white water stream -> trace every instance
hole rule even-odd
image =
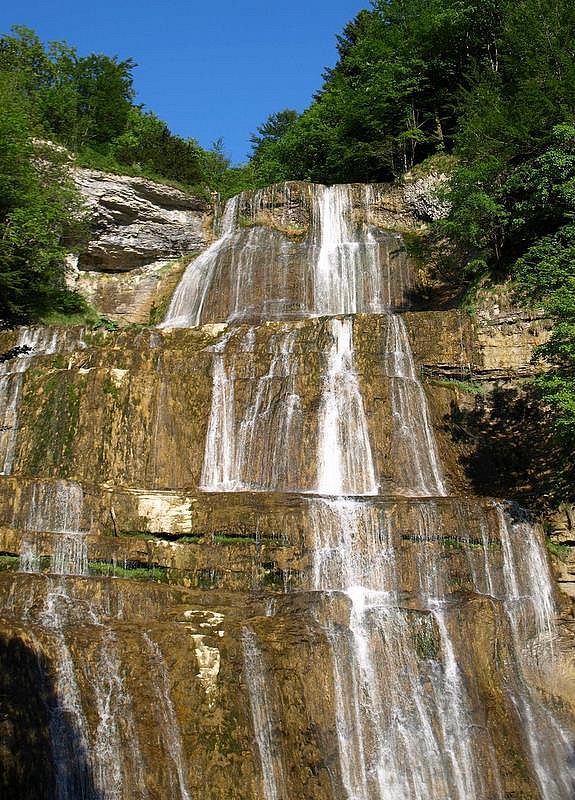
[[[78,334],[71,328],[71,332],[41,327],[33,328],[23,327],[19,329],[15,347],[26,349],[13,359],[0,364],[0,475],[8,475],[12,473],[17,440],[18,422],[18,412],[25,374],[35,356],[52,354],[83,346],[82,331]]]
[[[377,493],[377,485],[369,438],[367,423],[353,357],[352,321],[350,317],[330,320],[333,342],[329,353],[319,416],[317,493],[329,495],[361,495]]]
[[[447,494],[423,387],[418,379],[407,333],[403,320],[398,315],[390,315],[388,325],[388,332],[384,355],[385,373],[389,379],[393,419],[392,442],[392,457],[399,476],[399,492],[423,496],[439,496]]]
[[[471,710],[440,599],[423,595],[423,611],[402,610],[398,593],[396,556],[393,545],[389,519],[380,519],[377,508],[365,501],[319,498],[310,502],[316,540],[313,587],[321,591],[344,591],[351,601],[349,628],[330,625],[326,631],[332,647],[333,673],[336,702],[336,722],[342,777],[348,798],[355,800],[424,800],[447,797],[454,800],[503,798],[496,768],[488,778],[474,755],[475,748],[493,755],[493,747],[487,733],[473,728]]]
[[[51,533],[54,542],[50,568],[51,573],[63,575],[88,575],[87,531],[81,529],[81,524],[83,509],[83,491],[80,485],[67,481],[33,483],[31,493],[20,555],[20,572],[38,572],[41,567],[37,550],[36,535],[41,532]]]
[[[278,747],[274,733],[274,706],[269,694],[269,683],[262,654],[255,632],[249,626],[243,626],[241,633],[245,678],[248,685],[253,726],[261,763],[262,785],[265,800],[287,800],[285,769],[280,747]]]
[[[172,298],[164,321],[159,327],[171,328],[178,327],[195,327],[200,324],[204,304],[213,276],[213,272],[217,265],[218,257],[229,244],[234,232],[237,212],[240,195],[227,201],[221,223],[220,236],[198,258],[194,259],[188,267]]]
[[[150,658],[152,683],[157,688],[158,697],[157,712],[160,729],[166,749],[173,763],[173,770],[170,776],[170,797],[176,798],[174,793],[178,792],[181,800],[191,800],[187,782],[186,767],[180,729],[176,713],[170,692],[168,672],[162,652],[157,643],[152,640],[145,631],[142,637]]]

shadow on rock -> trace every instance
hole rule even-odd
[[[532,386],[512,387],[499,385],[488,394],[476,396],[473,408],[463,407],[455,401],[451,402],[450,413],[444,417],[444,423],[459,451],[459,458],[474,489],[479,494],[497,497],[513,498],[527,505],[544,507],[557,499],[570,499],[574,492],[575,467],[572,457],[554,437],[548,417]]]
[[[102,800],[102,795],[95,787],[82,739],[69,712],[64,709],[58,696],[51,675],[51,666],[45,655],[24,635],[17,633],[0,635],[0,797],[31,800],[53,800],[56,796],[79,800]]]

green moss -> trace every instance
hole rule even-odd
[[[119,389],[112,379],[108,376],[103,383],[102,390],[105,394],[111,397],[114,401],[119,402],[121,393]]]
[[[237,218],[237,223],[239,227],[246,228],[256,227],[256,222],[254,218],[245,216],[246,215],[239,214]]]
[[[426,231],[408,230],[402,230],[402,237],[407,255],[415,261],[418,266],[422,268],[427,265],[431,257],[431,249],[429,237]]]
[[[472,395],[485,395],[488,391],[487,387],[482,384],[470,380],[466,381],[457,379],[445,378],[431,378],[427,380],[431,384],[438,386],[442,386],[451,388],[455,388],[464,393]]]
[[[164,583],[169,583],[169,577],[167,568],[156,566],[152,567],[132,566],[123,567],[113,563],[96,561],[88,563],[89,575],[98,576],[104,576],[137,580],[145,580]]]
[[[98,312],[92,307],[87,307],[85,311],[73,314],[67,314],[55,311],[49,313],[42,317],[41,322],[46,325],[63,326],[78,326],[91,327],[97,324],[100,319]]]
[[[417,657],[422,660],[437,660],[439,655],[439,644],[431,624],[427,623],[423,623],[418,626],[418,630],[414,633],[414,643]]]
[[[450,175],[459,162],[457,157],[443,152],[439,152],[430,156],[420,163],[411,168],[408,174],[411,179],[416,180],[427,176],[432,173],[443,173]]]
[[[33,474],[41,474],[47,469],[58,467],[59,476],[65,477],[69,476],[74,452],[74,441],[78,426],[81,395],[83,386],[74,383],[75,375],[66,371],[58,371],[46,378],[44,372],[39,371],[33,378],[32,384],[36,384],[36,391],[32,386],[27,390],[25,400],[26,412],[33,418],[28,422],[31,446],[25,464],[27,471]]]
[[[0,555],[0,571],[17,571],[19,566],[19,556],[9,554]]]
[[[132,538],[145,540],[154,539],[163,540],[167,538],[172,538],[164,534],[159,534],[141,530],[129,530],[123,529],[118,531],[118,537],[125,538]],[[113,535],[111,531],[110,530],[110,534]]]
[[[108,337],[105,329],[100,328],[100,329],[87,332],[84,338],[87,346],[95,348],[99,348],[105,346],[109,341],[109,337]]]
[[[548,552],[560,559],[562,561],[566,561],[569,557],[572,551],[572,547],[552,540],[546,536],[545,541]]]
[[[60,353],[53,356],[51,363],[51,367],[54,369],[66,369],[68,362],[68,357],[65,355]]]

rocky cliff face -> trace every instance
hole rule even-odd
[[[557,634],[555,601],[539,530],[515,504],[478,496],[477,477],[468,467],[474,445],[460,433],[486,404],[494,389],[529,374],[530,347],[545,336],[545,322],[515,318],[474,320],[457,311],[424,311],[416,305],[417,271],[397,234],[410,212],[397,211],[381,186],[330,190],[293,183],[242,197],[222,221],[222,235],[184,275],[165,325],[113,332],[70,329],[33,329],[0,335],[0,350],[23,344],[32,350],[7,363],[0,377],[0,694],[2,698],[0,787],[10,797],[106,800],[207,797],[211,800],[282,800],[289,797],[424,800],[569,800],[574,696],[569,627]]]
[[[152,306],[161,304],[163,296],[172,291],[179,277],[178,265],[173,262],[205,248],[211,237],[210,217],[211,207],[207,202],[177,189],[142,178],[122,176],[85,169],[74,169],[74,178],[90,213],[90,235],[82,250],[70,260],[70,281],[102,314],[121,322],[149,323]]]

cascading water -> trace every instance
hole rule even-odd
[[[396,470],[399,474],[399,491],[409,494],[435,496],[447,494],[445,486],[424,392],[417,376],[405,325],[402,319],[396,315],[389,316],[387,339],[384,352],[385,373],[389,379],[393,419],[394,423],[392,437],[392,455]]]
[[[225,349],[230,335],[224,336],[214,348],[212,402],[204,456],[201,485],[205,491],[245,491],[249,490],[312,491],[324,494],[365,495],[378,493],[366,417],[353,358],[352,319],[330,319],[329,328],[332,340],[323,378],[322,397],[318,415],[318,467],[315,483],[308,486],[302,484],[297,466],[302,444],[302,417],[301,400],[295,386],[296,363],[292,354],[298,335],[297,328],[272,336],[270,368],[258,381],[240,422],[236,422],[234,366],[226,366]]]
[[[212,373],[213,383],[210,415],[205,447],[205,455],[199,487],[207,491],[232,491],[235,487],[235,422],[234,377],[227,372],[224,352],[229,336],[224,336],[214,347],[214,352]]]
[[[241,547],[236,522],[258,532],[249,547],[260,555],[271,547],[259,538],[259,511],[279,526],[289,519],[302,545],[296,556],[305,591],[295,598],[287,593],[289,566],[282,570],[283,594],[262,595],[259,571],[273,581],[283,555],[251,563],[255,593],[240,598],[248,613],[215,630],[208,617],[207,589],[189,595],[178,586],[176,634],[164,618],[137,632],[123,619],[123,601],[143,602],[133,585],[111,600],[118,578],[88,582],[82,487],[70,481],[45,480],[30,484],[19,565],[24,573],[40,573],[39,545],[52,544],[50,574],[21,574],[9,602],[24,606],[23,616],[50,657],[54,689],[48,722],[57,800],[142,800],[162,796],[191,800],[200,730],[213,745],[204,782],[206,797],[253,796],[285,800],[305,782],[297,772],[324,772],[323,792],[299,791],[298,797],[356,800],[570,800],[573,794],[572,743],[563,722],[546,701],[546,678],[555,661],[555,604],[544,551],[533,527],[510,506],[449,497],[423,386],[419,382],[405,323],[393,312],[409,304],[410,276],[398,236],[379,229],[377,189],[357,186],[295,188],[287,184],[232,199],[225,208],[218,240],[186,269],[162,327],[193,327],[209,322],[232,322],[211,350],[212,394],[200,483],[202,492],[242,492],[249,517],[229,520],[223,498],[193,494],[193,514],[221,515],[223,532],[237,533],[229,573],[236,571],[235,554]],[[308,711],[284,718],[294,684],[307,682],[294,660],[271,661],[294,646],[328,654],[326,677],[313,700],[322,711],[301,721],[299,740],[288,725]],[[354,314],[378,314],[372,347],[386,380],[381,392],[361,397],[370,378],[364,350],[355,358],[362,323]],[[22,356],[0,378],[0,419],[17,409],[28,356]],[[254,770],[230,731],[250,729],[250,721],[257,750]],[[228,713],[233,681],[224,682],[240,664],[248,696]],[[211,790],[210,780],[223,767],[238,766],[233,791]],[[493,654],[480,654],[477,676],[472,661],[488,641],[467,641],[469,630],[494,633]],[[168,351],[157,358],[163,374],[155,405],[164,406],[169,396]],[[170,671],[183,653],[199,667],[193,696],[188,660],[178,682]],[[11,472],[14,447],[8,436],[0,440],[0,466]],[[146,541],[146,555],[173,547],[175,563],[183,542]],[[56,352],[63,344],[39,337],[30,343],[36,353]],[[509,744],[498,739],[497,724],[502,718],[517,737]],[[271,631],[282,647],[270,646],[255,631]],[[481,630],[469,621],[478,608],[487,618]],[[240,614],[222,594],[223,611]],[[528,772],[519,788],[513,783],[515,773]],[[158,436],[162,423],[159,415],[150,429]],[[137,691],[151,702],[135,706]],[[26,602],[18,587],[33,587]],[[272,683],[284,670],[286,685]],[[255,327],[260,320],[284,320]],[[300,695],[309,700],[315,685]],[[396,495],[381,497],[384,486]]]
[[[552,712],[542,701],[529,679],[531,675],[545,674],[555,660],[554,641],[556,637],[555,620],[556,613],[550,574],[542,545],[525,511],[515,506],[505,509],[498,504],[497,511],[503,558],[502,568],[504,592],[502,599],[511,627],[516,654],[520,669],[513,699],[523,723],[533,765],[536,773],[543,800],[554,800],[570,797],[575,786],[575,766],[573,762],[573,744],[571,737]],[[547,736],[540,735],[545,729]]]
[[[255,390],[255,395],[238,426],[235,451],[235,482],[238,487],[256,489],[296,489],[298,477],[294,468],[299,445],[301,441],[301,400],[295,388],[295,379],[292,352],[298,333],[296,329],[278,335],[271,340],[272,356],[268,372],[258,380]],[[265,441],[273,446],[261,446]]]
[[[298,319],[313,316],[366,313],[382,313],[409,307],[412,278],[400,237],[396,234],[383,232],[371,223],[370,214],[377,201],[374,187],[309,185],[308,223],[295,223],[289,218],[292,201],[290,183],[239,195],[227,202],[221,222],[219,238],[189,265],[175,293],[161,328],[193,327],[210,322],[236,322],[244,320]]]
[[[377,494],[377,487],[366,419],[358,380],[353,361],[352,319],[331,319],[333,343],[329,353],[325,383],[319,415],[317,492],[321,494],[343,495]]]
[[[261,763],[263,791],[265,800],[281,800],[288,797],[286,790],[285,770],[280,749],[274,744],[274,728],[273,707],[269,694],[268,682],[262,654],[254,631],[246,625],[241,632],[245,676],[248,686],[254,731]]]
[[[19,328],[15,347],[21,350],[15,358],[0,364],[0,475],[10,475],[12,471],[17,440],[18,412],[25,372],[29,369],[34,357],[40,355],[47,355],[83,346],[82,334],[71,336],[54,329],[34,328]]]
[[[351,233],[351,197],[347,187],[338,185],[325,188],[318,200],[320,227],[320,247],[315,270],[315,285],[314,310],[321,315],[348,314],[357,313],[357,296],[358,292],[357,279],[357,258],[359,243]]]
[[[356,800],[376,800],[389,797],[395,800],[421,800],[448,797],[459,800],[502,798],[497,772],[487,779],[473,755],[474,746],[492,755],[493,749],[489,736],[472,727],[470,708],[439,599],[431,596],[422,597],[426,611],[414,612],[401,608],[398,592],[396,555],[392,542],[390,518],[379,519],[378,508],[365,501],[332,498],[312,500],[311,515],[316,538],[313,585],[317,591],[345,591],[351,602],[349,629],[329,624],[327,632],[332,648],[340,763],[347,796]],[[418,639],[428,643],[427,649],[417,646]]]
[[[83,489],[77,484],[65,481],[40,482],[33,484],[25,527],[27,533],[22,539],[22,548],[20,556],[20,570],[26,572],[38,572],[40,567],[35,540],[35,533],[48,532],[55,535],[50,571],[62,575],[88,575],[87,532],[80,529],[83,509]]]
[[[319,592],[344,592],[350,600],[349,624],[326,623],[324,627],[332,652],[335,710],[341,774],[348,800],[491,800],[505,797],[490,730],[474,722],[474,707],[459,661],[459,647],[450,622],[450,580],[443,567],[442,523],[436,499],[448,495],[424,390],[417,376],[405,323],[394,313],[388,272],[369,225],[360,243],[352,215],[352,187],[329,187],[314,194],[315,222],[314,299],[311,313],[333,315],[326,325],[332,340],[326,356],[317,416],[317,473],[309,508],[314,535],[312,587]],[[291,355],[298,331],[288,326],[272,337],[270,367],[257,382],[241,419],[237,419],[234,356],[224,354],[232,330],[214,348],[212,406],[205,451],[201,486],[207,491],[311,491],[306,486],[286,478],[290,464],[296,463],[303,421]],[[391,460],[396,494],[426,499],[414,506],[408,539],[413,543],[416,608],[403,607],[400,589],[400,557],[395,540],[393,516],[367,497],[379,493],[367,419],[355,366],[352,313],[368,310],[387,314],[382,366],[388,381],[391,412]],[[522,568],[500,511],[499,533],[495,537],[482,517],[472,538],[481,542],[481,556],[467,552],[474,592],[502,598],[513,629],[517,652],[527,646],[529,627],[535,625],[540,649],[552,640],[554,608],[544,557],[531,529],[524,534],[530,563]],[[565,734],[521,675],[511,699],[525,727],[528,747],[543,800],[566,800],[570,783]],[[254,727],[262,763],[265,799],[277,799],[282,771],[273,758],[270,688],[253,630],[245,628],[242,637]],[[538,721],[557,733],[557,744],[543,744],[536,728]],[[254,273],[255,234],[248,239],[248,274]],[[503,561],[497,567],[490,549],[497,538],[502,544]],[[236,286],[234,317],[241,318],[240,292]],[[240,352],[252,352],[255,342],[253,327],[245,337],[253,337]],[[372,198],[364,192],[366,207]]]
[[[221,223],[221,233],[219,238],[209,246],[207,250],[203,253],[189,265],[173,296],[165,319],[160,327],[194,327],[200,324],[203,307],[213,276],[213,272],[216,267],[219,255],[228,246],[233,235],[236,219],[239,195],[227,201]]]
[[[192,800],[188,788],[182,742],[179,725],[169,688],[169,680],[164,658],[161,649],[150,637],[147,632],[143,632],[143,639],[145,646],[149,653],[153,683],[158,688],[158,706],[159,726],[165,740],[166,749],[173,763],[173,769],[170,779],[170,796],[175,798],[175,793],[178,789],[181,800]]]

